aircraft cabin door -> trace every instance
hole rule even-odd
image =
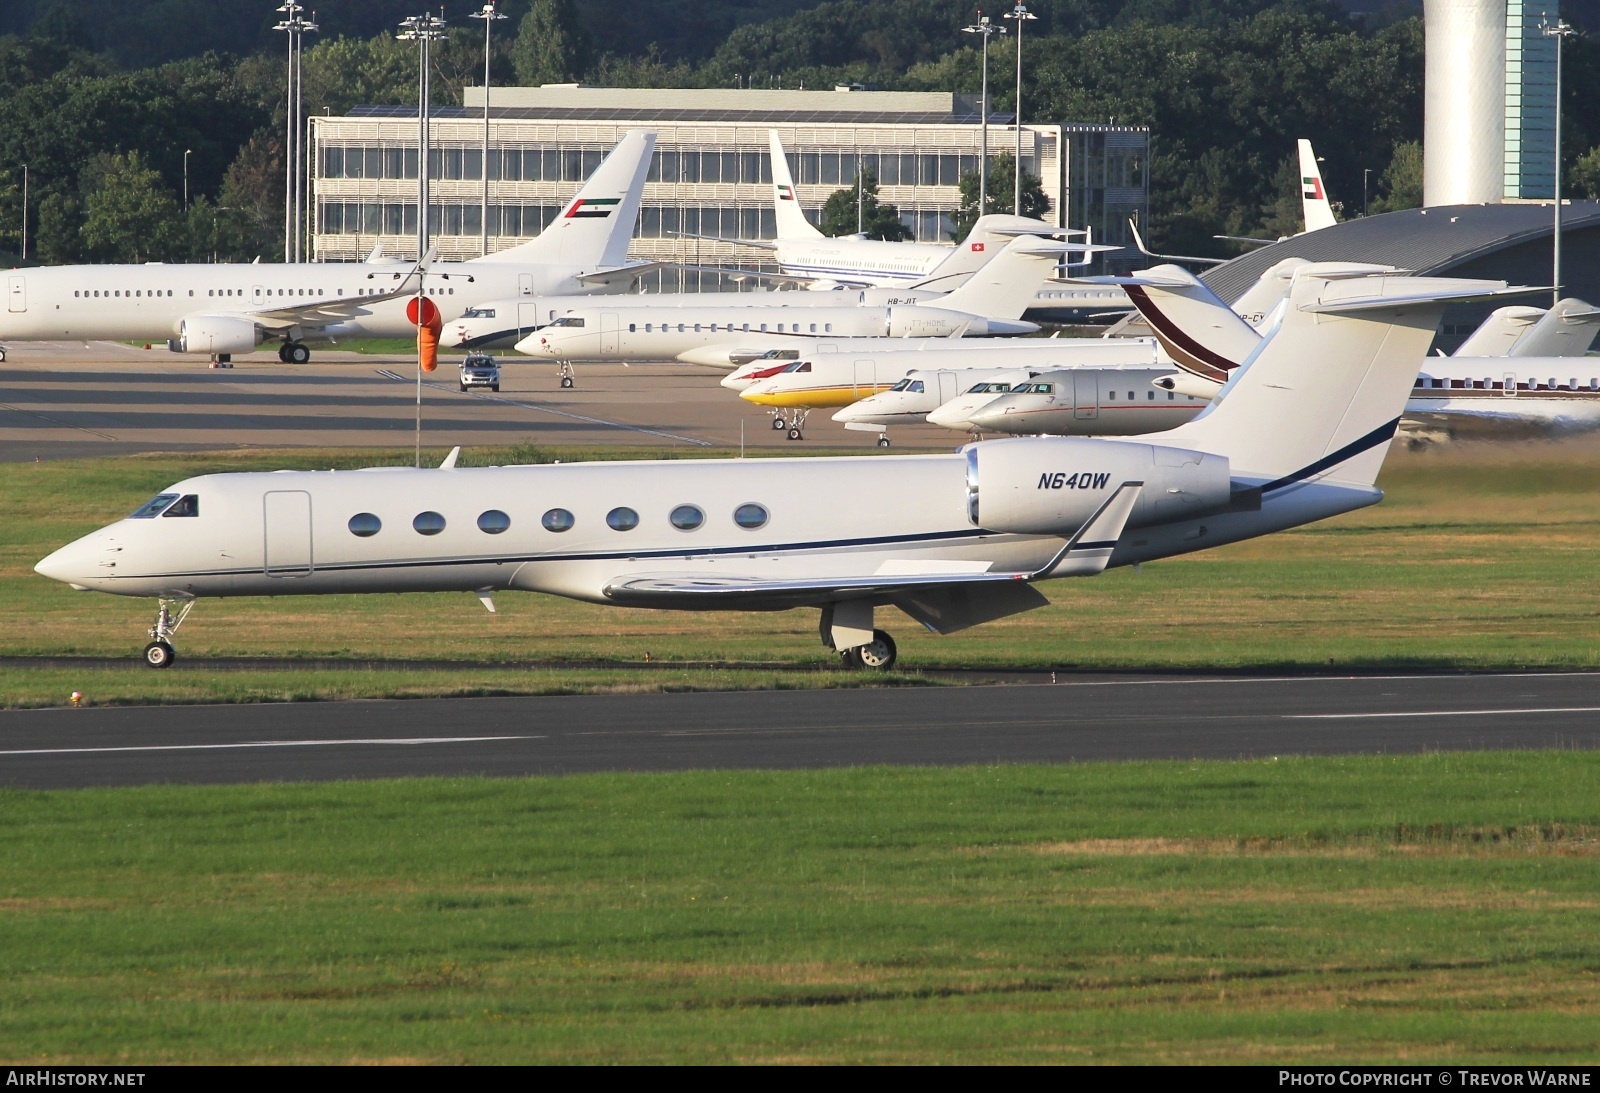
[[[534,295],[533,282],[532,274],[520,274],[518,278],[518,287],[519,295],[526,296],[530,296]]]
[[[539,306],[537,302],[517,304],[516,327],[516,339],[519,341],[531,332],[544,324],[539,313]]]
[[[1094,420],[1098,419],[1099,397],[1097,377],[1091,373],[1087,374],[1076,370],[1072,375],[1074,391],[1074,420]]]
[[[854,365],[854,384],[856,397],[866,397],[876,393],[875,378],[875,362],[871,360],[855,360]]]
[[[951,372],[939,372],[938,377],[938,397],[940,406],[955,398],[959,394],[956,376]]]
[[[313,567],[312,550],[311,497],[306,491],[273,491],[264,494],[264,572],[269,577],[302,577],[310,575]]]
[[[602,313],[601,320],[601,354],[616,354],[618,350],[618,316],[614,313]]]
[[[8,311],[15,313],[26,312],[25,278],[20,275],[9,276],[8,295]]]

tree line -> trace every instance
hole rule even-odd
[[[1326,0],[1036,0],[1023,43],[1023,119],[1124,123],[1151,127],[1151,241],[1183,253],[1226,253],[1214,235],[1273,236],[1299,229],[1296,137],[1309,137],[1325,160],[1323,177],[1345,217],[1421,203],[1423,33],[1413,7],[1390,4],[1379,18],[1356,19]],[[15,253],[20,245],[22,164],[28,164],[30,255],[47,261],[241,259],[282,254],[284,41],[262,25],[276,14],[247,5],[205,3],[185,41],[244,42],[248,52],[200,52],[140,68],[101,41],[100,8],[107,24],[158,8],[153,0],[19,0],[0,21],[0,61],[0,249]],[[630,87],[828,87],[848,81],[891,90],[980,91],[977,37],[960,32],[977,16],[974,4],[955,0],[709,0],[695,5],[624,0],[512,0],[496,33],[492,72],[496,84],[583,81]],[[346,26],[372,33],[327,33],[306,41],[304,101],[307,113],[342,113],[358,103],[411,103],[416,91],[416,52],[392,34],[393,4],[352,0],[336,7]],[[1582,36],[1566,44],[1563,131],[1565,193],[1600,195],[1600,42]],[[461,88],[482,79],[482,28],[459,11],[433,56],[435,101],[459,104]],[[990,89],[996,112],[1013,110],[1015,38],[990,45]],[[828,216],[855,231],[854,190]],[[964,182],[963,224],[976,212],[976,178]],[[993,192],[993,210],[1010,211],[1010,179]],[[873,193],[870,208],[882,233],[894,231]],[[163,12],[187,11],[191,0],[164,0]],[[700,7],[711,23],[691,23]]]

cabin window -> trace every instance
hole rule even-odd
[[[163,518],[170,517],[198,517],[198,495],[184,495],[162,513]]]
[[[630,333],[637,332],[637,328],[635,323],[630,323],[628,329]]]
[[[764,332],[767,331],[767,324],[763,323],[760,326],[760,331]]]
[[[498,510],[487,510],[478,517],[477,525],[481,531],[487,534],[500,534],[509,529],[510,525],[510,518],[505,512]]]
[[[446,525],[445,519],[440,513],[432,511],[425,511],[417,515],[413,520],[413,527],[416,532],[423,535],[436,535],[443,531]]]
[[[811,323],[809,326],[809,331],[814,334],[817,330],[817,324]]]
[[[832,323],[825,323],[824,326],[825,331],[830,332],[832,331]]]
[[[653,332],[653,324],[648,322],[645,325],[645,333]]]
[[[739,527],[749,530],[754,530],[762,527],[768,522],[769,516],[768,510],[762,505],[755,503],[746,503],[737,507],[734,513],[734,521]]]
[[[639,525],[639,514],[634,510],[627,507],[616,507],[606,515],[606,524],[616,531],[623,532],[631,530]]]
[[[700,527],[704,522],[704,512],[696,506],[687,504],[674,507],[669,516],[669,521],[676,528],[683,531],[691,531]]]
[[[348,522],[348,530],[357,537],[370,537],[376,535],[381,529],[381,521],[375,514],[367,513],[358,513],[350,518]]]
[[[1147,401],[1155,401],[1155,392],[1152,388],[1152,390],[1147,391]]]
[[[1171,391],[1167,391],[1167,397],[1168,401],[1175,401],[1175,392]]]
[[[179,495],[174,493],[164,493],[158,495],[130,515],[128,519],[149,519],[157,516],[170,505],[178,499]]]
[[[569,530],[575,525],[575,516],[569,511],[562,508],[555,508],[546,512],[541,519],[542,526],[548,531],[555,533],[561,533]]]
[[[1108,392],[1108,401],[1114,401],[1116,398],[1116,392],[1113,390]]]

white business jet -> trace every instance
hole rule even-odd
[[[1406,409],[1405,432],[1415,440],[1471,434],[1514,436],[1579,431],[1600,427],[1600,359],[1566,356],[1455,356],[1419,357],[1414,391]],[[1157,385],[1202,397],[1211,397],[1262,343],[1262,337],[1194,276],[1177,267],[1163,266],[1120,280],[1180,370]],[[1538,322],[1548,324],[1535,344],[1567,343],[1587,337],[1588,304],[1567,300],[1571,308],[1558,306]],[[1345,263],[1316,263],[1298,267],[1295,280],[1311,276],[1321,280],[1390,280],[1384,269]]]
[[[847,406],[896,386],[914,367],[923,371],[943,369],[952,373],[1003,367],[1014,370],[1031,366],[1036,370],[1128,364],[1154,365],[1158,355],[1155,341],[1148,339],[1030,339],[989,353],[984,342],[961,346],[943,338],[944,347],[913,352],[895,352],[899,339],[879,339],[879,349],[863,348],[847,354],[812,354],[742,388],[740,398],[773,411],[773,429],[787,429],[790,440],[801,440],[806,418],[813,409]],[[889,447],[891,442],[884,425],[834,417],[851,429],[878,433],[878,446]],[[1171,374],[1170,365],[1157,370],[1160,375]]]
[[[922,304],[825,306],[804,308],[731,306],[715,302],[718,294],[711,294],[698,304],[662,308],[625,300],[606,301],[571,310],[516,344],[517,352],[559,361],[565,368],[575,361],[616,362],[670,360],[692,348],[719,341],[733,342],[754,332],[786,337],[799,348],[822,337],[942,337],[1029,333],[1038,326],[1019,320],[1030,290],[1057,259],[1063,244],[1027,237],[1013,240],[999,255],[954,291]],[[563,372],[563,386],[571,386],[569,373]]]
[[[876,608],[894,605],[935,632],[948,633],[1047,604],[1035,583],[1169,557],[1275,532],[1375,504],[1383,495],[1373,484],[1447,300],[1496,296],[1504,283],[1439,279],[1330,280],[1298,279],[1281,321],[1205,415],[1171,431],[1133,439],[1015,438],[972,444],[951,455],[823,459],[609,462],[474,469],[419,469],[215,474],[178,481],[124,519],[66,545],[37,564],[38,573],[78,588],[160,600],[144,659],[157,668],[173,663],[172,636],[202,597],[417,591],[473,591],[492,609],[495,591],[534,590],[601,604],[681,610],[821,608],[821,639],[855,665],[887,669],[897,658],[894,640],[877,626]],[[872,503],[840,504],[859,496],[870,482]]]
[[[165,341],[174,352],[207,354],[222,362],[271,340],[280,340],[280,360],[301,364],[311,359],[307,342],[362,336],[409,336],[418,328],[407,315],[408,293],[400,288],[409,267],[391,262],[372,263],[87,265],[32,268],[8,273],[6,310],[0,313],[0,341],[82,340]],[[623,291],[657,263],[628,264],[627,254],[654,145],[653,132],[630,132],[610,153],[550,227],[529,243],[461,263],[426,262],[423,292],[442,316],[451,317],[474,302],[539,293],[598,293]]]

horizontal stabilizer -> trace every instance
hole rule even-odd
[[[603,285],[626,284],[638,278],[663,268],[669,264],[662,262],[640,262],[615,268],[577,275],[577,281],[587,285]]]
[[[1458,280],[1459,289],[1436,292],[1422,292],[1385,295],[1381,294],[1360,296],[1324,301],[1315,301],[1300,305],[1299,310],[1314,314],[1343,314],[1374,311],[1423,303],[1438,302],[1443,303],[1487,299],[1551,291],[1547,288],[1522,287],[1506,287],[1503,282],[1475,282]]]

